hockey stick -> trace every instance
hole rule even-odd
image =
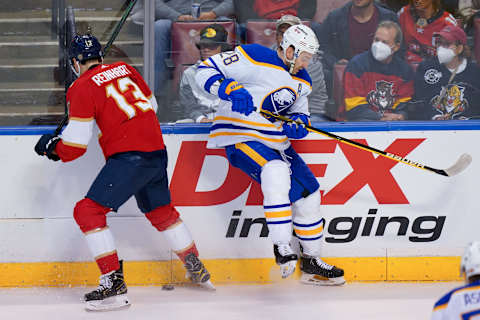
[[[276,115],[268,111],[262,110],[259,112],[267,117],[271,117],[286,122],[294,123],[305,126],[309,131],[321,134],[357,148],[367,151],[372,152],[395,161],[399,162],[418,168],[433,172],[437,174],[450,177],[458,174],[468,167],[472,161],[472,157],[466,153],[462,154],[456,162],[450,167],[446,169],[436,169],[405,158],[398,155],[386,152],[360,143],[334,134],[302,123],[280,115]]]
[[[127,18],[130,14],[133,8],[137,1],[138,0],[128,0],[126,1],[130,1],[121,18],[118,22],[109,40],[105,46],[103,51],[104,55],[104,59],[105,58],[109,51],[111,46],[115,40],[124,24]],[[55,136],[58,136],[68,121],[68,113],[67,113],[62,120],[55,130],[54,132]]]

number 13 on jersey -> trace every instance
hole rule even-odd
[[[139,109],[143,112],[154,110],[153,106],[135,82],[128,77],[117,79],[116,84],[112,83],[105,87],[107,97],[112,97],[116,103],[116,104],[127,116],[130,119],[136,116],[137,112],[136,110]],[[137,100],[132,104],[127,101],[126,93],[133,87],[132,95]]]

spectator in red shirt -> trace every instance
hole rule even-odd
[[[407,49],[406,58],[408,63],[413,64],[418,64],[426,58],[434,57],[436,53],[435,46],[432,40],[434,33],[439,31],[448,25],[457,25],[456,19],[449,13],[442,9],[440,0],[410,0],[410,4],[402,8],[399,13],[399,22],[402,28]]]

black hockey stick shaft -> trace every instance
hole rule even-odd
[[[284,116],[274,114],[268,111],[261,110],[260,113],[268,117],[272,117],[279,120],[286,122],[296,123],[300,125],[304,125],[309,131],[321,134],[354,147],[367,151],[372,152],[395,161],[403,163],[411,166],[429,171],[444,176],[451,176],[461,172],[464,168],[470,164],[472,158],[468,155],[462,155],[461,159],[453,166],[445,170],[433,168],[408,159],[401,156],[383,151],[360,143],[337,135],[311,126],[298,121],[296,121]],[[462,159],[463,156],[470,159]]]
[[[124,24],[127,18],[130,14],[135,4],[136,4],[137,0],[130,0],[130,1],[121,18],[116,25],[114,30],[111,35],[109,40],[106,44],[103,51],[104,55],[104,58],[108,53],[109,51],[111,46],[115,40]],[[60,134],[63,128],[66,124],[68,121],[68,113],[67,113],[62,120],[53,133],[57,136]]]

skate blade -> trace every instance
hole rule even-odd
[[[343,276],[334,278],[328,278],[313,274],[309,274],[302,272],[301,281],[302,283],[311,285],[326,286],[337,286],[345,284],[345,280]]]
[[[210,280],[205,281],[207,282],[198,283],[199,286],[207,290],[212,291],[216,291],[216,288],[215,287]]]
[[[96,300],[86,301],[86,305],[85,307],[87,311],[93,311],[98,312],[115,310],[128,307],[130,306],[130,302],[127,296],[125,295],[120,295],[112,297],[107,298],[102,300]]]
[[[293,260],[281,265],[280,266],[280,272],[283,279],[284,277],[284,279],[288,277],[292,274],[294,273],[296,267],[297,261],[298,260]]]

